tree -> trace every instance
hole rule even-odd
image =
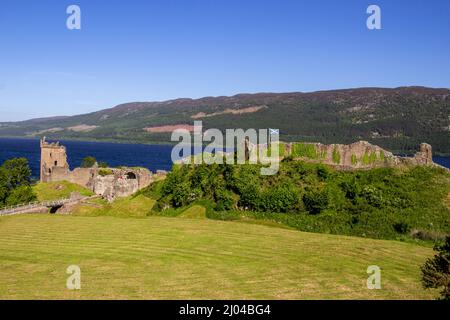
[[[81,167],[84,168],[90,168],[94,166],[97,161],[96,158],[95,158],[91,156],[87,156],[82,160],[81,165]]]
[[[31,177],[31,171],[28,165],[27,159],[23,158],[13,158],[15,159],[6,160],[0,167],[0,205],[6,204],[11,205],[29,202],[35,200],[36,197],[30,185]]]
[[[98,164],[99,168],[108,168],[108,164],[106,162],[102,161],[101,160]]]
[[[438,252],[433,258],[429,258],[421,268],[422,274],[422,283],[425,288],[438,288],[442,289],[440,298],[443,300],[450,300],[450,269],[449,271],[450,263],[450,236],[447,236],[445,241],[443,244],[434,246],[434,250]]]
[[[6,204],[8,205],[23,204],[29,203],[36,200],[36,198],[37,198],[32,189],[31,186],[27,185],[22,185],[12,190],[10,194],[8,196],[6,200]]]
[[[19,186],[24,185],[30,185],[31,177],[31,171],[29,167],[27,159],[23,158],[16,158],[10,159],[5,161],[0,168],[1,173],[0,175],[2,179],[3,183],[7,189],[11,190]]]

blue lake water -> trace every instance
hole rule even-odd
[[[170,170],[172,166],[171,156],[172,146],[168,145],[153,145],[131,144],[112,143],[102,142],[68,141],[61,140],[61,144],[65,145],[67,150],[69,164],[71,169],[79,166],[83,158],[88,155],[93,156],[99,161],[105,161],[111,166],[138,166],[145,167],[153,171],[160,170]],[[40,152],[39,140],[34,139],[0,138],[0,165],[5,160],[16,157],[24,157],[28,159],[34,177],[39,177]],[[450,169],[450,157],[441,157],[437,156],[433,158],[435,162],[444,166]]]
[[[443,166],[450,169],[450,157],[444,157],[437,156],[433,157],[433,159],[434,162]]]
[[[172,166],[171,155],[172,146],[168,145],[152,145],[113,143],[101,142],[69,141],[61,140],[61,144],[66,146],[69,164],[71,169],[79,167],[83,158],[88,155],[93,156],[99,161],[105,161],[111,166],[138,166],[145,167],[153,171],[160,170],[170,170]],[[8,159],[16,157],[23,157],[27,158],[34,177],[39,177],[40,155],[40,142],[36,139],[28,139],[0,138],[0,163]]]

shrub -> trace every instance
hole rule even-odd
[[[217,189],[215,192],[216,210],[220,211],[233,209],[235,206],[235,200],[232,192],[224,189]]]
[[[329,196],[327,191],[325,190],[319,191],[313,190],[315,191],[309,191],[303,195],[303,200],[305,207],[309,213],[314,214],[318,214],[327,208],[329,203]]]
[[[172,197],[172,203],[174,207],[179,207],[184,206],[196,199],[192,197],[192,196],[190,188],[190,184],[187,182],[183,182],[183,183],[176,185],[173,190]]]
[[[319,157],[318,156],[315,145],[314,144],[306,143],[295,143],[293,144],[293,148],[292,155],[295,157],[304,157],[312,159],[316,159]]]
[[[370,164],[370,160],[369,155],[367,152],[367,150],[362,157],[361,161],[364,165],[368,165]]]
[[[81,167],[84,168],[90,168],[94,166],[96,162],[97,162],[95,158],[91,156],[87,156],[82,160],[81,165]]]
[[[361,195],[362,197],[366,199],[369,204],[376,207],[380,207],[384,204],[384,200],[383,196],[382,191],[374,187],[369,185],[362,188]]]
[[[245,186],[245,188],[241,189],[240,192],[240,198],[238,203],[240,207],[242,207],[245,209],[257,209],[259,206],[259,199],[260,201],[259,192],[255,185],[250,184],[250,185]]]
[[[104,161],[100,161],[98,164],[99,168],[107,168],[108,166],[109,165],[105,162]]]
[[[330,169],[329,171],[328,167],[322,165],[318,165],[317,168],[317,176],[322,180],[326,180],[330,175]]]
[[[341,156],[337,148],[335,147],[332,154],[332,158],[334,163],[336,164],[340,164],[341,158]]]
[[[16,188],[12,190],[12,191],[6,199],[6,205],[24,204],[35,201],[37,198],[30,185],[23,185],[21,186]]]
[[[346,198],[350,200],[355,200],[356,198],[359,194],[360,193],[359,186],[354,179],[351,181],[345,181],[341,183],[340,182],[340,186],[345,195]]]
[[[110,169],[104,168],[100,168],[98,172],[99,175],[102,176],[106,176],[114,174],[112,173],[114,172]]]
[[[393,223],[393,227],[396,232],[400,234],[407,234],[410,230],[411,229],[409,225],[407,223],[403,222]]]
[[[259,200],[256,205],[258,210],[269,212],[289,212],[293,210],[300,200],[299,196],[299,191],[295,187],[288,185],[284,185],[275,188],[271,188],[265,191],[258,200]]]

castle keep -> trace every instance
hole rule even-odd
[[[66,148],[57,142],[50,143],[46,141],[44,137],[40,142],[41,153],[40,174],[40,181],[45,182],[66,181],[80,185],[109,200],[112,200],[117,197],[122,197],[130,195],[147,186],[153,181],[153,175],[148,169],[142,168],[130,168],[126,167],[114,168],[99,168],[97,164],[90,168],[77,168],[70,170],[67,160]]]

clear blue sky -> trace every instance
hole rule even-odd
[[[230,95],[243,92],[271,92],[308,91],[367,86],[394,87],[408,85],[419,85],[435,87],[450,87],[450,0],[392,0],[386,1],[340,0],[300,0],[129,0],[125,1],[103,0],[28,0],[0,0],[0,121],[18,120],[46,116],[79,114],[110,107],[124,102],[164,100],[173,98]],[[371,4],[378,4],[382,11],[382,30],[369,31],[366,27],[366,9]],[[71,4],[80,5],[82,13],[82,30],[71,30],[66,29],[66,7]]]

